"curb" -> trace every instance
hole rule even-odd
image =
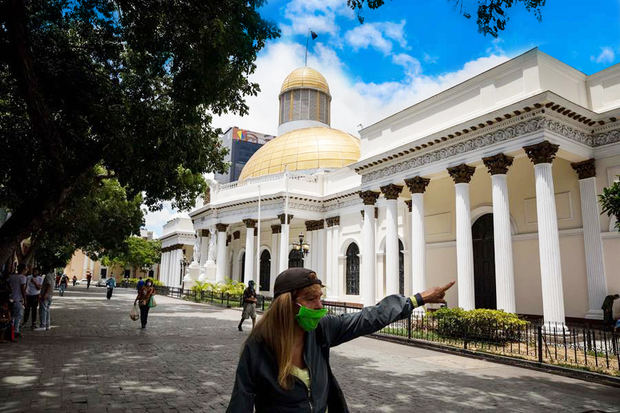
[[[593,372],[573,369],[555,365],[520,359],[487,353],[477,352],[465,349],[449,347],[416,339],[407,340],[375,334],[371,334],[370,337],[380,340],[417,347],[484,360],[492,362],[535,370],[563,376],[581,380],[620,388],[620,377],[615,377]]]

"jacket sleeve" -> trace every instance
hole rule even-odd
[[[330,347],[336,346],[361,336],[373,333],[395,321],[409,317],[415,307],[423,304],[422,299],[418,293],[413,299],[395,294],[386,297],[374,306],[365,307],[359,312],[340,315],[327,315],[320,322],[325,339]]]
[[[227,413],[236,413],[253,412],[254,410],[255,387],[254,380],[254,375],[251,368],[251,351],[249,343],[246,343],[240,358],[236,372],[234,385],[230,401],[227,409]]]

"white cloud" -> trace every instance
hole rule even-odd
[[[161,236],[164,224],[170,220],[178,211],[171,207],[171,202],[167,201],[168,202],[164,202],[164,206],[161,210],[153,212],[149,212],[145,214],[145,226],[147,230],[153,231],[155,238]]]
[[[389,54],[392,50],[394,41],[404,48],[408,46],[405,38],[404,29],[405,21],[403,20],[399,23],[386,22],[376,23],[366,23],[358,26],[348,31],[345,35],[346,42],[356,50],[363,49],[371,47],[377,49],[385,54]]]
[[[615,59],[615,54],[612,48],[610,47],[601,47],[601,51],[599,55],[597,56],[591,56],[591,61],[593,61],[597,63],[608,63],[606,64],[612,63]]]
[[[435,56],[431,56],[431,55],[425,52],[423,55],[423,59],[425,63],[433,64],[438,62],[439,57]]]
[[[393,63],[403,67],[405,69],[405,73],[409,76],[417,75],[422,72],[421,65],[419,60],[409,55],[404,53],[399,53],[401,54],[396,54],[392,55],[392,61]]]
[[[325,33],[333,36],[337,36],[339,31],[339,27],[336,23],[336,18],[342,16],[350,19],[354,18],[354,14],[352,10],[346,6],[345,2],[341,0],[294,0],[287,4],[284,14],[285,18],[291,21],[290,25],[280,25],[281,30],[284,37],[299,34],[307,34],[309,29],[317,33]]]
[[[328,81],[332,97],[332,127],[357,135],[358,123],[367,126],[381,119],[466,80],[509,59],[505,54],[492,54],[465,63],[462,68],[456,71],[434,76],[425,75],[421,73],[419,60],[405,54],[394,55],[393,60],[396,64],[406,65],[411,71],[400,81],[375,83],[356,80],[353,74],[339,58],[336,50],[321,43],[317,43],[313,52],[308,57],[308,65],[320,71]],[[260,84],[262,92],[257,96],[246,99],[250,109],[249,115],[243,118],[232,115],[226,115],[214,118],[215,125],[224,129],[234,126],[271,134],[277,134],[278,112],[278,96],[282,81],[294,69],[303,65],[304,49],[301,45],[281,41],[269,44],[257,60],[257,69],[251,80]]]

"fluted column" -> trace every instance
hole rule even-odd
[[[205,229],[201,229],[200,231],[199,229],[199,236],[201,236],[200,251],[201,251],[200,256],[200,263],[199,263],[201,267],[205,264],[208,258],[209,236],[209,230]]]
[[[482,158],[492,177],[493,222],[494,238],[494,250],[496,285],[496,296],[497,308],[512,313],[516,313],[513,257],[512,248],[512,240],[507,182],[507,172],[513,161],[512,157],[500,153],[490,157]]]
[[[598,203],[597,196],[595,162],[593,158],[585,161],[571,164],[577,173],[579,178],[584,242],[586,262],[589,308],[585,317],[592,319],[603,319],[603,312],[601,307],[607,293],[607,285],[600,226]]]
[[[325,238],[325,245],[326,249],[325,258],[325,268],[323,276],[326,282],[326,294],[331,300],[332,282],[332,256],[331,252],[333,248],[332,241],[332,229],[329,218],[326,219]]]
[[[254,236],[255,229],[257,220],[251,219],[244,219],[243,221],[246,227],[245,259],[244,266],[244,278],[243,283],[247,286],[250,280],[254,280],[254,263],[255,259],[254,244],[255,243]]]
[[[290,214],[286,218],[284,213],[277,216],[280,220],[281,224],[280,249],[279,250],[279,259],[278,274],[288,268],[289,239],[290,231],[290,222],[294,216]]]
[[[471,218],[469,188],[469,183],[476,168],[465,164],[463,164],[447,169],[455,183],[456,201],[456,238],[457,260],[458,300],[459,307],[467,310],[475,309],[474,269],[473,262],[473,245],[471,227]]]
[[[328,219],[331,221],[332,229],[332,248],[330,252],[332,257],[331,268],[331,278],[332,282],[331,295],[334,299],[338,298],[340,294],[340,289],[341,281],[339,275],[339,261],[338,261],[340,242],[340,216],[336,216]]]
[[[380,188],[386,200],[386,232],[385,251],[386,271],[385,275],[386,279],[386,295],[399,294],[399,260],[398,237],[398,225],[397,200],[399,195],[402,190],[402,186],[390,184]]]
[[[279,238],[281,231],[281,225],[277,224],[278,225],[271,225],[272,233],[272,244],[271,242],[272,250],[271,262],[270,283],[270,291],[273,295],[273,288],[276,277],[279,275],[278,268],[279,258]]]
[[[564,323],[565,319],[560,252],[559,237],[552,170],[552,162],[556,155],[559,145],[552,144],[546,140],[538,144],[525,146],[524,150],[534,165],[536,192],[537,218],[539,241],[540,267],[541,275],[544,320],[547,326],[551,328],[557,323]]]
[[[320,277],[325,277],[326,271],[325,260],[326,250],[326,234],[325,223],[323,219],[322,219],[317,222],[316,239],[315,244],[310,248],[314,248],[317,256],[316,259],[316,265],[315,270]]]
[[[314,269],[312,263],[313,265],[314,257],[315,253],[312,247],[312,239],[314,230],[314,225],[315,221],[305,221],[305,225],[306,229],[305,238],[306,242],[310,245],[310,249],[304,260],[304,268],[310,269]]]
[[[226,263],[226,230],[229,224],[223,224],[219,223],[221,224],[216,224],[217,238],[217,246],[216,269],[216,282],[222,283],[225,281],[227,261]]]
[[[425,190],[429,183],[430,179],[417,176],[410,179],[405,179],[406,184],[411,193],[412,198],[407,203],[411,218],[411,239],[410,248],[411,270],[412,277],[411,282],[413,294],[426,290],[426,251],[425,234],[424,211],[424,203],[423,199]]]
[[[168,261],[168,254],[169,253],[165,252],[161,254],[160,264],[159,279],[164,285],[167,285],[165,276],[164,272]]]
[[[364,191],[360,193],[363,202],[363,207],[364,217],[362,231],[362,244],[361,293],[363,304],[366,306],[374,305],[376,301],[376,257],[375,234],[375,224],[374,205],[380,193],[372,191]]]

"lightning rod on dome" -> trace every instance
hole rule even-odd
[[[314,41],[318,36],[316,33],[309,29],[309,31],[307,35],[306,47],[305,52],[305,57],[304,66],[307,66],[307,62],[308,48],[309,36],[310,38],[311,36]]]

